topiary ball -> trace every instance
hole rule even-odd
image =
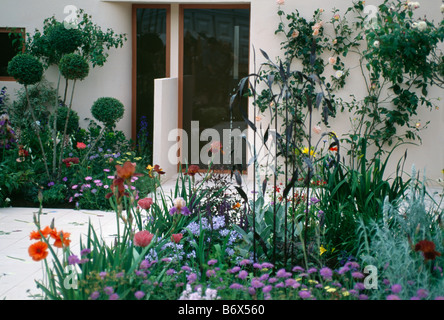
[[[70,110],[69,115],[67,130],[67,134],[72,134],[76,133],[79,128],[79,118],[78,113],[73,110]],[[56,120],[57,131],[61,132],[63,133],[68,112],[69,108],[65,106],[60,106],[57,111],[57,122]]]
[[[51,27],[48,33],[48,41],[51,47],[55,50],[61,54],[67,54],[72,53],[80,47],[82,43],[82,33],[79,29],[73,28],[65,28],[64,24],[58,23]]]
[[[71,53],[63,56],[59,63],[59,68],[62,75],[67,79],[76,80],[82,80],[88,75],[89,71],[89,66],[86,60],[81,56],[77,54]]]
[[[40,61],[35,57],[31,55],[27,54],[17,54],[8,64],[8,69],[7,67],[8,74],[15,78],[18,83],[25,85],[31,85],[36,83],[40,81],[42,77],[43,73],[43,67]]]
[[[117,122],[123,117],[124,111],[124,105],[118,100],[114,98],[110,97],[101,97],[95,101],[91,108],[91,112],[94,118],[99,121],[103,123],[108,128],[113,128]]]

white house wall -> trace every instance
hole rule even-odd
[[[103,29],[111,28],[117,33],[126,33],[129,37],[123,48],[111,49],[108,61],[104,66],[92,69],[89,76],[78,84],[73,108],[79,113],[81,119],[91,118],[90,107],[97,98],[104,96],[112,96],[122,101],[126,108],[125,116],[118,124],[118,129],[123,130],[129,138],[131,134],[131,125],[132,51],[131,35],[132,17],[131,12],[132,4],[171,4],[170,76],[174,78],[179,77],[179,4],[203,3],[208,4],[251,4],[251,45],[256,48],[257,65],[265,60],[258,53],[259,49],[263,49],[273,58],[280,54],[281,37],[274,34],[279,22],[277,14],[278,7],[275,0],[227,1],[202,1],[198,0],[178,1],[156,1],[72,0],[68,1],[54,0],[1,0],[2,6],[0,13],[0,27],[25,27],[27,32],[33,33],[35,28],[42,30],[44,19],[53,15],[59,20],[63,20],[67,15],[63,12],[65,6],[72,5],[83,9],[92,16],[94,22],[100,25]],[[422,123],[430,122],[428,129],[422,133],[423,142],[421,146],[408,146],[407,169],[413,164],[420,170],[426,168],[426,173],[429,178],[436,179],[443,176],[441,171],[444,167],[444,106],[441,101],[441,109],[432,111],[422,110],[417,114]],[[352,4],[351,0],[338,0],[334,1],[316,0],[307,1],[299,0],[287,0],[282,7],[287,13],[297,8],[303,16],[309,19],[316,8],[324,8],[326,17],[333,7],[343,10]],[[415,11],[415,15],[427,15],[428,19],[437,21],[442,18],[440,11],[441,0],[422,0],[420,9]],[[359,97],[363,92],[363,85],[359,76],[350,79],[342,92],[342,97],[352,93]],[[347,132],[349,125],[349,118],[339,115],[336,119],[331,121],[331,128],[339,134]],[[9,94],[13,97],[13,90],[21,87],[15,83],[2,81],[0,87],[7,86]],[[395,166],[397,161],[404,153],[407,147],[400,147],[393,157],[392,170]],[[430,91],[430,96],[443,97],[442,89],[435,88]],[[55,70],[49,70],[46,75],[48,80],[56,82]],[[377,5],[380,1],[367,0],[365,5]],[[250,59],[251,70],[253,70],[253,59]],[[81,125],[85,126],[87,122],[83,121]]]

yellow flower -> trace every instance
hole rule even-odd
[[[123,164],[123,162],[121,161],[115,161],[119,164]]]
[[[307,281],[311,284],[318,284],[319,282],[315,280],[309,280]]]
[[[142,157],[138,157],[134,158],[134,160],[138,161],[142,159]]]
[[[305,146],[302,150],[303,155],[304,154],[307,154],[308,155],[309,153],[309,149],[306,147]],[[316,157],[314,156],[316,156],[314,150],[310,150],[310,156]]]
[[[130,152],[126,152],[126,155],[132,155],[132,153]]]
[[[328,287],[328,290],[327,287],[325,287],[327,292],[332,293],[332,292],[336,292],[337,289],[336,288]]]
[[[327,251],[321,244],[320,249],[320,255],[321,255]]]
[[[350,295],[349,291],[346,290],[342,292],[342,295],[345,297]]]

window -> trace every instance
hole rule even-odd
[[[9,62],[15,55],[21,51],[24,52],[24,38],[25,32],[23,28],[0,28],[0,48],[1,46],[0,55],[0,81],[14,81],[14,78],[9,75],[7,71],[7,67]]]

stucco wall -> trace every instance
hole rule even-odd
[[[258,52],[262,48],[272,57],[279,56],[281,38],[274,33],[279,21],[277,14],[278,7],[275,0],[227,1],[204,1],[198,0],[190,1],[128,1],[72,0],[68,1],[52,0],[2,0],[2,9],[0,13],[0,27],[25,27],[27,32],[33,32],[34,28],[42,29],[43,19],[55,15],[58,20],[62,20],[67,16],[62,12],[65,6],[74,5],[92,15],[94,21],[104,29],[111,28],[117,33],[126,33],[129,37],[123,48],[111,49],[109,58],[105,66],[92,69],[89,76],[78,84],[73,108],[79,113],[81,120],[90,116],[90,107],[97,98],[103,96],[112,96],[122,101],[126,108],[125,116],[118,124],[118,129],[123,130],[129,138],[131,132],[131,69],[132,65],[131,50],[131,11],[132,3],[147,4],[171,4],[171,42],[170,73],[171,77],[177,77],[179,72],[178,67],[178,25],[179,3],[209,3],[213,4],[228,3],[238,4],[251,3],[251,46],[256,47],[256,63],[259,64],[265,60]],[[442,177],[441,171],[444,167],[444,106],[440,100],[441,108],[433,111],[421,110],[418,116],[422,123],[430,122],[428,129],[422,133],[423,142],[421,146],[409,146],[406,169],[414,163],[419,170],[426,168],[427,177],[434,179]],[[304,17],[310,18],[316,8],[324,8],[327,17],[333,6],[343,10],[351,4],[351,0],[337,0],[333,1],[317,0],[308,1],[296,0],[287,0],[282,7],[287,13],[297,8]],[[423,0],[415,15],[427,15],[428,19],[437,20],[441,19],[440,6],[442,0]],[[351,93],[360,96],[364,91],[361,77],[351,77],[340,95],[347,96]],[[346,132],[349,124],[348,117],[340,116],[330,122],[332,129],[339,134]],[[9,93],[13,99],[13,91],[21,86],[13,82],[0,82],[0,87],[7,86]],[[397,160],[404,154],[406,147],[402,147],[394,154],[391,168],[395,167]],[[435,88],[430,91],[430,96],[443,97],[442,89]],[[48,70],[46,77],[53,82],[57,81],[54,70]],[[375,5],[380,2],[367,0],[366,5]],[[253,59],[251,59],[251,70],[253,70]],[[356,63],[351,60],[346,61],[351,64]],[[81,125],[87,125],[86,120]]]

